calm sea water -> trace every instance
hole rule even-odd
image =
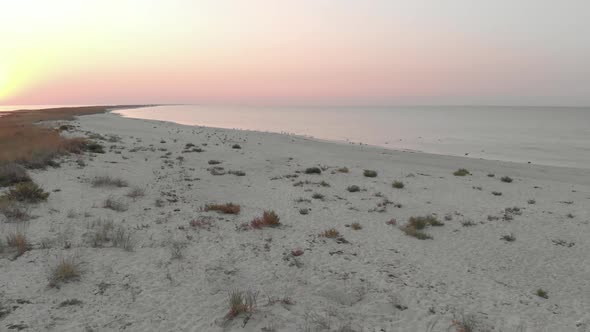
[[[348,108],[316,107],[233,107],[183,105],[179,106],[161,106],[118,110],[114,112],[126,117],[170,121],[182,124],[294,134],[356,144],[361,143],[389,148],[420,151],[441,154],[539,164],[583,168],[590,168],[590,109],[578,108],[489,107],[362,107]],[[20,105],[16,106],[0,106],[0,112],[18,109],[37,109],[72,105]]]
[[[296,134],[331,140],[353,143],[361,143],[395,149],[405,149],[432,153],[519,162],[583,168],[590,168],[590,109],[574,108],[492,107],[375,107],[359,108],[302,107],[298,108],[193,106],[184,105],[180,106],[161,106],[115,111],[125,117],[170,121],[182,124]]]

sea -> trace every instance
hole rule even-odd
[[[572,107],[465,106],[325,107],[293,107],[194,105],[164,105],[129,109],[121,109],[112,111],[124,117],[166,121],[189,125],[279,133],[304,136],[350,144],[363,144],[399,150],[407,150],[464,157],[590,169],[590,108]],[[0,106],[0,111],[10,109],[16,106]]]

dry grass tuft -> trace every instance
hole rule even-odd
[[[363,228],[361,224],[357,222],[350,224],[351,229],[356,230],[361,230]]]
[[[29,182],[31,180],[25,169],[21,166],[15,163],[6,163],[4,164],[0,164],[0,187],[9,186],[20,183],[25,182]]]
[[[24,227],[15,227],[17,228],[6,236],[6,242],[8,246],[15,249],[17,253],[17,257],[23,254],[31,248],[30,244],[27,239]]]
[[[352,185],[350,186],[346,187],[347,191],[352,192],[358,192],[360,191],[360,187],[356,185]]]
[[[338,168],[337,171],[340,173],[349,173],[349,169],[346,167],[340,167],[342,168]]]
[[[145,191],[143,188],[135,187],[134,186],[126,195],[126,196],[135,200],[137,198],[145,196]]]
[[[128,205],[124,202],[119,199],[113,197],[109,197],[104,201],[103,206],[105,208],[111,209],[111,210],[119,212],[123,212],[128,210]]]
[[[280,220],[280,219],[277,214],[273,211],[264,211],[263,216],[254,218],[250,223],[251,228],[260,229],[266,227],[277,227],[281,225]]]
[[[549,298],[547,297],[549,297],[547,292],[546,291],[542,289],[538,289],[536,292],[536,295],[542,298],[547,299]]]
[[[111,240],[113,247],[121,248],[127,251],[133,251],[135,246],[135,242],[131,233],[121,226],[120,226],[114,230]]]
[[[215,211],[220,212],[226,214],[232,214],[236,215],[239,214],[240,210],[240,205],[234,204],[230,202],[231,203],[221,204],[208,204],[204,206],[203,210],[206,211]]]
[[[510,183],[513,182],[513,179],[507,176],[503,176],[502,178],[501,176],[501,181],[506,183]]]
[[[458,176],[463,176],[470,175],[470,172],[466,169],[462,168],[460,169],[459,169],[453,173],[453,175]]]
[[[67,282],[79,280],[82,273],[80,266],[80,264],[74,256],[69,258],[61,258],[53,268],[51,269],[49,279],[49,284],[51,287],[55,287],[59,286],[59,284]]]
[[[226,320],[230,320],[242,314],[251,315],[256,309],[258,293],[250,290],[246,291],[234,290],[229,293],[229,311],[226,316]]]
[[[365,177],[369,177],[372,178],[377,177],[378,174],[377,171],[371,170],[364,170],[363,174]]]
[[[470,315],[465,315],[460,318],[454,318],[451,325],[455,330],[457,332],[473,332],[480,331],[485,332],[489,330],[483,328],[478,322],[474,316]]]
[[[321,174],[322,171],[321,170],[319,167],[312,167],[305,169],[304,173],[307,174]]]
[[[118,187],[120,188],[129,186],[127,181],[120,178],[116,178],[109,176],[96,176],[91,182],[93,187]]]
[[[3,214],[7,218],[7,222],[20,222],[29,220],[31,217],[28,212],[25,206],[21,206],[15,202],[7,200],[0,200],[0,214]]]
[[[399,181],[395,181],[392,183],[392,187],[398,189],[403,189],[405,185],[404,184],[403,182]]]
[[[421,240],[431,239],[433,238],[422,230],[429,226],[442,226],[445,224],[441,222],[435,217],[430,215],[429,216],[417,217],[411,217],[406,225],[400,228],[406,235],[411,236],[417,238]]]
[[[320,237],[331,238],[337,238],[341,237],[340,233],[334,228],[333,228],[325,230],[321,234],[320,232]]]

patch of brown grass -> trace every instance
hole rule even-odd
[[[57,263],[51,270],[49,278],[49,284],[53,287],[57,287],[61,283],[79,280],[82,273],[80,267],[80,263],[73,257],[69,258],[61,258]]]
[[[235,215],[239,214],[240,210],[240,205],[234,204],[230,202],[231,203],[221,204],[208,204],[203,207],[204,211],[215,211],[220,212],[226,214],[235,214]]]
[[[320,237],[331,238],[338,238],[341,236],[339,232],[335,228],[331,228],[326,230],[321,233],[320,232]]]
[[[360,223],[356,222],[350,225],[351,229],[356,230],[360,230],[362,229],[362,225]]]
[[[280,219],[277,214],[273,211],[264,211],[262,217],[257,217],[253,219],[250,223],[251,228],[259,229],[265,227],[276,227],[280,226]]]
[[[48,165],[52,165],[52,159],[64,153],[79,153],[84,149],[85,140],[80,138],[66,138],[60,135],[60,130],[34,125],[39,121],[73,120],[75,116],[89,114],[101,113],[116,106],[91,106],[89,107],[72,107],[37,110],[24,110],[9,112],[0,117],[0,164],[14,162],[18,163],[30,168],[44,168]]]
[[[229,293],[229,311],[226,316],[226,320],[230,320],[242,314],[250,315],[254,312],[256,308],[258,292],[250,291],[243,291],[235,290]]]
[[[17,227],[16,230],[8,234],[6,238],[6,242],[8,246],[13,248],[17,250],[17,255],[19,256],[26,252],[26,251],[30,249],[30,244],[22,227]]]
[[[432,239],[432,236],[422,231],[429,226],[443,226],[445,223],[440,222],[437,218],[431,215],[426,216],[411,217],[406,225],[400,228],[406,235],[411,236],[417,238],[421,240]]]

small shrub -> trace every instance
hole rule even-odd
[[[340,167],[342,168],[338,168],[337,171],[340,173],[349,173],[349,169],[346,167]]]
[[[566,218],[573,219],[575,217],[572,213],[568,213],[566,216],[568,217]]]
[[[128,182],[120,178],[115,178],[108,176],[96,176],[91,182],[93,187],[120,187],[118,188],[126,187],[128,186]]]
[[[401,228],[401,229],[405,234],[410,236],[415,237],[421,240],[432,239],[430,235],[421,231],[422,230],[429,226],[441,226],[445,223],[440,222],[436,217],[429,215],[428,216],[416,217],[411,217],[406,225]]]
[[[209,160],[208,163],[210,165],[214,165],[221,164],[221,161],[215,160]]]
[[[61,302],[58,307],[64,307],[68,306],[81,305],[83,302],[81,300],[75,299],[70,299]]]
[[[296,250],[292,250],[291,253],[292,256],[297,257],[302,256],[304,253],[305,252],[301,249],[294,249]]]
[[[243,171],[238,170],[238,171],[231,170],[227,172],[229,173],[227,174],[230,174],[238,176],[244,176],[247,174]]]
[[[135,242],[133,239],[132,234],[123,227],[119,226],[114,232],[111,240],[114,248],[115,247],[121,248],[127,251],[133,251],[135,246]]]
[[[319,167],[310,167],[305,170],[305,174],[321,174],[322,171],[321,170]]]
[[[137,187],[133,187],[126,195],[126,196],[131,198],[134,199],[145,196],[145,190],[141,188]]]
[[[513,179],[507,176],[505,176],[501,178],[501,181],[506,183],[510,183],[513,182]]]
[[[360,230],[362,229],[362,225],[360,223],[356,222],[350,225],[351,229],[356,230]]]
[[[183,256],[183,251],[184,245],[180,242],[173,242],[171,247],[170,248],[171,255],[171,259],[181,259]]]
[[[31,180],[25,169],[21,166],[15,163],[6,163],[4,164],[0,164],[0,187],[9,186],[20,183],[27,182],[31,181]]]
[[[490,174],[492,173],[486,175],[489,177],[495,177],[495,174]]]
[[[103,204],[103,207],[106,208],[119,212],[123,212],[128,210],[128,205],[124,202],[119,199],[112,197],[108,197]]]
[[[230,202],[231,203],[221,204],[208,204],[204,206],[204,211],[215,211],[226,214],[232,214],[236,215],[239,214],[240,210],[240,205],[234,204]]]
[[[325,230],[321,234],[320,232],[320,237],[331,238],[338,238],[341,236],[339,232],[334,228],[333,228]]]
[[[11,188],[5,197],[9,200],[14,201],[33,203],[37,203],[42,201],[46,201],[49,195],[50,194],[46,192],[34,182],[26,182],[17,184],[14,188]]]
[[[305,208],[301,208],[299,211],[299,212],[301,215],[305,215],[309,214],[309,209]]]
[[[226,316],[226,320],[230,320],[242,314],[250,315],[256,310],[258,292],[254,292],[250,290],[246,291],[232,290],[229,295],[229,311]]]
[[[531,199],[526,202],[531,205],[536,204],[536,201],[533,199]]]
[[[14,248],[19,256],[23,254],[30,249],[30,245],[27,238],[23,227],[17,227],[13,232],[9,233],[6,237],[6,242],[8,247]]]
[[[501,196],[502,194],[502,193],[497,191],[493,191],[492,194],[495,196]]]
[[[503,240],[508,242],[512,242],[516,240],[515,236],[512,234],[507,234],[509,235],[504,235],[500,238]]]
[[[213,225],[213,219],[210,217],[199,217],[196,219],[192,220],[189,224],[192,228],[205,229],[210,229]]]
[[[314,193],[312,196],[313,199],[320,199],[320,200],[324,198],[324,195],[319,193]]]
[[[31,217],[27,211],[26,207],[20,205],[14,202],[7,200],[0,200],[0,214],[3,214],[8,220],[8,222],[15,221],[19,222],[29,220]]]
[[[399,181],[395,181],[392,183],[392,187],[398,189],[403,189],[405,185],[404,184],[403,182]]]
[[[490,331],[489,329],[485,328],[482,324],[478,322],[475,316],[471,315],[463,315],[460,319],[456,318],[452,320],[452,326],[456,332],[467,332]]]
[[[68,258],[61,258],[57,263],[51,270],[49,278],[49,282],[50,286],[55,287],[62,283],[79,280],[82,273],[80,266],[80,263],[73,257]]]
[[[545,290],[541,289],[539,289],[536,291],[536,295],[542,298],[547,299],[548,299],[548,294]]]
[[[371,170],[364,170],[363,174],[365,177],[369,177],[372,178],[377,177],[378,174],[377,171]]]
[[[358,192],[360,191],[360,187],[356,185],[352,185],[348,187],[347,186],[347,191],[352,192]]]
[[[393,226],[397,225],[397,220],[395,218],[391,218],[390,220],[386,222],[387,225],[391,225]]]
[[[453,173],[453,175],[458,176],[463,176],[470,175],[470,172],[466,169],[462,168],[460,169],[459,169]]]
[[[231,148],[236,149],[241,149],[241,146],[239,144],[235,144],[231,146],[233,147]]]
[[[89,227],[93,230],[88,235],[88,239],[92,247],[97,248],[102,247],[105,243],[110,241],[113,237],[114,224],[112,220],[96,219]]]
[[[155,201],[155,206],[160,208],[165,206],[165,203],[163,199],[159,198],[158,197]]]
[[[258,217],[254,218],[250,223],[251,228],[259,229],[265,227],[277,227],[281,225],[280,220],[280,219],[277,214],[273,211],[264,211],[262,217]]]
[[[464,220],[466,221],[462,221],[461,223],[463,227],[469,227],[477,225],[471,220]]]
[[[428,226],[442,226],[445,224],[441,222],[437,219],[437,218],[431,215],[426,216],[416,217],[411,217],[409,220],[409,224],[416,228],[417,229],[423,229]]]
[[[410,225],[406,225],[400,229],[406,234],[406,235],[414,237],[421,240],[432,239],[432,236],[428,235],[428,234],[418,230]]]
[[[103,154],[105,153],[104,148],[101,144],[94,142],[90,142],[85,145],[85,150],[92,153],[96,153]]]
[[[210,173],[211,174],[215,176],[225,175],[226,173],[224,167],[214,166],[207,169]]]

